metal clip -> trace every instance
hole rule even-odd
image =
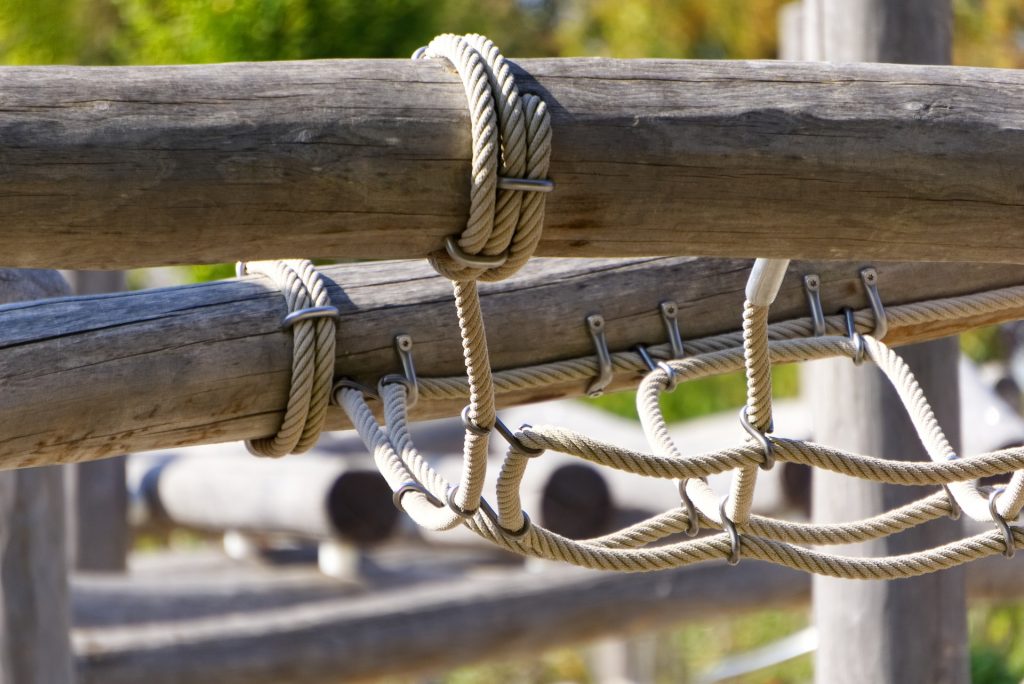
[[[484,514],[495,526],[499,530],[507,537],[513,539],[520,539],[528,533],[532,524],[530,517],[524,510],[522,513],[524,522],[520,529],[515,531],[509,530],[501,525],[499,516],[485,499],[480,499],[480,509]]]
[[[552,192],[555,187],[554,182],[548,179],[533,179],[506,177],[498,177],[497,186],[498,190],[531,192],[548,193]]]
[[[340,312],[335,306],[318,306],[316,307],[310,307],[294,311],[285,316],[281,326],[282,330],[286,330],[301,321],[310,320],[321,318],[327,318],[340,319]]]
[[[888,325],[886,314],[877,288],[878,276],[876,269],[872,267],[865,267],[860,272],[860,276],[866,291],[875,320],[875,326],[872,336],[877,340],[882,340],[887,333]]]
[[[744,429],[762,448],[764,456],[764,460],[758,466],[764,470],[770,470],[774,465],[775,460],[774,455],[774,445],[770,438],[763,432],[755,428],[750,421],[747,412],[747,407],[745,406],[740,409],[740,418],[741,424]]]
[[[740,558],[740,537],[733,521],[727,515],[725,511],[728,496],[721,498],[719,509],[720,517],[723,530],[729,533],[731,546],[730,554],[726,561],[731,565],[738,565]]]
[[[333,385],[331,395],[336,406],[341,406],[341,402],[339,397],[341,389],[351,389],[361,392],[365,398],[370,399],[379,400],[380,396],[370,388],[355,381],[349,378],[340,378]]]
[[[479,507],[475,509],[465,509],[457,505],[454,500],[454,496],[459,487],[457,484],[448,486],[448,488],[446,497],[448,508],[458,516],[464,519],[468,519],[474,517],[479,510]]]
[[[471,406],[467,404],[460,413],[461,421],[465,429],[473,434],[480,436],[486,436],[490,434],[490,428],[486,428],[479,425],[471,418],[470,414]]]
[[[511,430],[507,426],[501,419],[496,417],[495,422],[495,428],[498,432],[515,450],[520,452],[529,457],[535,457],[544,453],[545,449],[534,448],[525,446],[517,435]],[[519,429],[533,427],[528,424],[522,424]]]
[[[1003,554],[1006,558],[1011,558],[1015,555],[1016,545],[1012,529],[1004,517],[998,513],[996,505],[997,499],[1004,489],[1000,487],[994,489],[989,496],[988,503],[989,511],[992,519],[1003,534],[1005,547]]]
[[[672,368],[670,364],[664,361],[659,361],[655,362],[646,348],[642,345],[636,345],[635,349],[647,367],[650,372],[660,369],[666,374],[667,378],[666,386],[664,391],[671,392],[675,390],[678,385],[678,373]]]
[[[587,395],[592,398],[600,397],[613,379],[613,368],[605,334],[605,320],[600,314],[592,314],[585,319],[595,347],[598,361],[599,375],[590,384],[587,389]]]
[[[805,291],[813,322],[814,336],[819,337],[824,336],[826,332],[826,324],[820,296],[820,277],[816,274],[808,274],[803,277]]]
[[[860,333],[856,331],[854,313],[852,309],[848,307],[843,309],[843,313],[845,317],[848,335],[855,346],[855,352],[853,358],[854,364],[859,366],[863,363],[865,351],[865,345],[863,337]]]
[[[508,251],[495,255],[472,255],[467,253],[458,245],[457,238],[449,236],[445,240],[445,245],[446,251],[450,257],[464,267],[471,268],[490,269],[500,267],[506,263],[508,256]]]
[[[418,383],[412,355],[413,343],[412,337],[404,333],[396,336],[394,341],[396,350],[402,363],[404,375],[390,374],[383,376],[378,383],[382,385],[394,383],[400,383],[405,385],[407,389],[407,408],[415,405],[418,399]]]
[[[659,304],[660,313],[668,336],[672,352],[672,359],[682,359],[685,355],[685,350],[677,320],[678,308],[676,302],[670,300],[664,301]]]
[[[418,492],[425,496],[428,501],[436,507],[440,508],[444,505],[439,501],[420,483],[413,481],[408,481],[401,484],[398,489],[394,492],[392,497],[393,503],[398,510],[405,512],[402,503],[402,497],[409,492]]]
[[[691,498],[686,490],[688,480],[684,479],[679,481],[678,486],[678,490],[681,501],[687,513],[688,525],[684,533],[688,537],[694,537],[700,532],[700,520],[698,511]]]

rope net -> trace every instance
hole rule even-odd
[[[464,377],[416,378],[410,356],[403,357],[407,373],[382,377],[376,394],[345,378],[334,383],[332,398],[346,412],[394,493],[395,503],[423,527],[440,531],[463,525],[496,545],[520,554],[590,568],[631,572],[665,569],[708,560],[755,558],[822,575],[861,579],[895,579],[925,574],[995,554],[1011,555],[1024,540],[1024,529],[1010,524],[1024,507],[1024,448],[1013,448],[960,459],[944,435],[921,388],[904,361],[881,341],[885,321],[904,324],[967,318],[1024,303],[1024,286],[883,309],[876,300],[870,310],[769,324],[767,314],[789,262],[758,259],[748,285],[741,332],[686,341],[687,357],[675,358],[670,344],[608,354],[604,359],[583,358],[492,372],[476,281],[504,279],[516,272],[531,256],[542,230],[551,136],[550,116],[541,97],[520,93],[508,65],[492,42],[481,36],[442,35],[415,53],[414,59],[446,60],[463,80],[471,114],[473,147],[470,217],[465,231],[430,259],[436,270],[452,281],[466,368]],[[896,389],[931,460],[927,462],[893,461],[772,435],[771,366],[834,357],[874,362]],[[519,486],[531,461],[552,450],[627,473],[678,481],[680,506],[608,535],[573,541],[532,522],[522,509]],[[276,280],[296,318],[292,391],[280,435],[250,442],[253,453],[275,455],[306,448],[323,423],[323,387],[333,379],[333,323],[318,273],[306,261],[249,267]],[[556,426],[526,426],[511,432],[496,417],[496,394],[569,382],[587,383],[613,371],[644,372],[635,400],[650,451],[637,452]],[[880,483],[937,486],[935,494],[871,518],[838,524],[790,523],[750,512],[758,472],[780,461],[802,464]],[[670,436],[658,399],[687,381],[743,369],[749,391],[741,419],[749,438],[733,448],[685,457]],[[417,449],[409,433],[409,408],[418,398],[467,400],[461,478],[453,483],[434,470]],[[992,523],[992,530],[929,550],[881,558],[848,557],[810,548],[878,539],[960,512],[975,520]],[[493,507],[483,496],[490,438],[497,431],[509,442],[495,488]],[[709,475],[733,471],[731,494],[720,500],[705,481]],[[1005,489],[979,487],[978,477],[1014,473]],[[380,424],[368,402],[377,397],[383,405],[384,425]],[[701,529],[717,532],[677,542],[676,535],[695,536]]]

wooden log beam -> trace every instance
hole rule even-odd
[[[927,66],[798,64],[770,62],[575,59],[527,59],[515,68],[520,87],[543,95],[553,113],[554,145],[550,176],[556,181],[538,254],[552,256],[690,255],[1024,262],[1020,161],[1024,156],[1024,72]],[[7,265],[108,268],[282,257],[419,258],[443,247],[443,238],[461,232],[468,213],[470,130],[463,86],[442,60],[334,60],[322,61],[147,67],[9,67],[0,69],[5,94],[0,106],[0,235]]]
[[[0,468],[92,459],[121,453],[236,440],[274,433],[280,423],[290,381],[291,337],[279,325],[286,311],[283,296],[264,278],[247,278],[192,286],[0,306],[0,416]],[[737,330],[750,261],[655,258],[588,261],[567,259],[535,260],[517,278],[481,288],[494,368],[505,369],[595,354],[583,319],[590,313],[603,313],[610,347],[614,351],[667,340],[656,306],[667,298],[678,302],[684,339]],[[373,384],[384,374],[401,370],[392,345],[395,334],[408,333],[414,338],[414,355],[421,376],[460,376],[464,370],[450,285],[424,264],[381,263],[326,267],[332,301],[341,309],[335,373]],[[881,296],[891,305],[1024,283],[1024,268],[1013,266],[878,263]],[[776,321],[808,315],[801,276],[812,271],[821,274],[823,304],[830,314],[845,306],[867,308],[855,263],[794,263],[771,312]],[[900,343],[930,339],[969,327],[1024,317],[1024,310],[931,325],[891,326],[887,342]],[[583,394],[587,382],[572,382],[501,394],[500,404],[509,405]],[[419,401],[412,417],[458,416],[463,401]],[[613,388],[633,386],[638,378],[619,372]],[[345,426],[340,411],[332,409],[327,425],[334,430]]]
[[[733,569],[714,563],[646,574],[614,574],[560,567],[545,568],[543,573],[528,570],[426,583],[369,595],[329,598],[341,589],[324,584],[322,578],[310,577],[302,594],[295,583],[247,581],[233,590],[229,582],[197,579],[151,582],[144,586],[108,581],[75,584],[76,626],[74,633],[79,682],[173,684],[188,682],[324,684],[430,672],[492,659],[534,656],[539,652],[608,636],[645,632],[691,621],[783,606],[806,604],[810,596],[810,577],[797,571],[756,561],[745,561]],[[1024,584],[1019,579],[1024,560],[994,557],[967,565],[966,574],[971,599],[1009,600],[1023,596]]]

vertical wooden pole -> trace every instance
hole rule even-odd
[[[70,684],[73,680],[70,634],[69,597],[65,546],[63,466],[52,466],[0,472],[0,616],[0,681],[21,684]],[[0,304],[70,294],[66,284],[54,271],[21,271],[0,268]]]
[[[815,577],[813,583],[814,620],[820,633],[815,665],[817,683],[969,682],[966,636],[965,591],[962,571],[957,569],[913,579],[891,582],[864,582]],[[950,0],[804,0],[803,58],[842,62],[865,61],[946,64],[950,61],[952,12]],[[808,364],[803,381],[816,409],[813,435],[820,442],[896,460],[927,460],[927,456],[897,396],[879,370],[867,363],[859,368],[847,359]],[[813,518],[819,523],[869,517],[922,496],[926,489],[874,484],[820,471],[814,471]],[[951,443],[957,449],[961,440],[958,398],[958,339],[948,339],[905,347],[899,350],[917,377]],[[959,523],[946,519],[887,539],[838,549],[853,555],[893,555],[940,544],[959,536]],[[880,284],[883,301],[886,287],[898,287],[898,283]],[[828,283],[822,284],[826,303]]]
[[[106,572],[120,572],[125,570],[130,531],[127,519],[127,497],[125,467],[125,456],[80,463],[69,469],[66,486],[68,498],[68,548],[72,566],[78,570]],[[101,294],[125,290],[125,279],[122,271],[73,271],[67,275],[76,294]]]

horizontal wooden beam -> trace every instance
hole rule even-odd
[[[94,459],[124,453],[271,435],[281,422],[291,376],[291,336],[280,324],[286,312],[284,298],[267,279],[252,277],[181,287],[10,304],[0,308],[0,468]],[[482,287],[482,301],[493,365],[498,370],[595,355],[584,317],[603,313],[611,351],[667,341],[657,304],[670,298],[679,304],[682,336],[691,339],[738,330],[750,261],[677,258],[603,260],[537,259],[514,279]],[[416,367],[422,377],[462,376],[463,360],[450,284],[423,263],[381,263],[326,267],[332,301],[340,309],[335,372],[372,385],[384,374],[401,371],[392,341],[400,332],[413,336]],[[1024,283],[1024,267],[951,264],[878,263],[879,287],[884,302],[892,305],[975,292]],[[841,262],[793,263],[771,312],[774,321],[808,316],[802,274],[820,273],[825,312],[868,307],[855,264]],[[1024,317],[1024,310],[1014,310],[935,324],[891,325],[887,340],[895,344],[954,334],[970,327]],[[499,394],[503,406],[583,394],[587,379]],[[413,419],[458,415],[465,402],[420,400],[413,411]],[[611,388],[634,387],[638,378],[631,372],[618,372]],[[339,409],[330,410],[328,428],[346,427]]]
[[[1024,72],[932,66],[842,65],[773,62],[576,59],[518,60],[517,77],[522,90],[540,93],[552,109],[554,144],[550,175],[558,187],[550,196],[539,255],[580,257],[663,255],[754,256],[821,259],[856,258],[1024,263],[1024,186],[1019,181],[1024,150]],[[78,268],[109,268],[299,256],[368,259],[425,257],[462,230],[468,213],[470,130],[463,86],[441,60],[334,60],[323,61],[144,67],[9,67],[0,69],[5,94],[0,110],[0,241],[4,246],[3,265]]]
[[[808,602],[810,594],[810,576],[778,565],[746,560],[733,569],[714,563],[649,574],[615,574],[561,567],[512,572],[414,585],[388,592],[341,598],[288,597],[297,587],[266,579],[266,591],[249,581],[240,592],[219,582],[216,592],[201,585],[190,591],[187,582],[155,582],[146,591],[133,590],[128,580],[119,592],[113,582],[75,584],[76,624],[93,626],[74,630],[79,680],[84,684],[217,682],[221,684],[279,682],[310,684],[372,680],[385,676],[418,675],[492,659],[521,657],[602,637],[649,631],[691,621]],[[971,598],[1003,601],[1021,597],[1024,586],[1019,580],[1023,559],[1008,560],[999,556],[968,564],[965,573]],[[325,590],[322,579],[310,578],[307,594]]]

